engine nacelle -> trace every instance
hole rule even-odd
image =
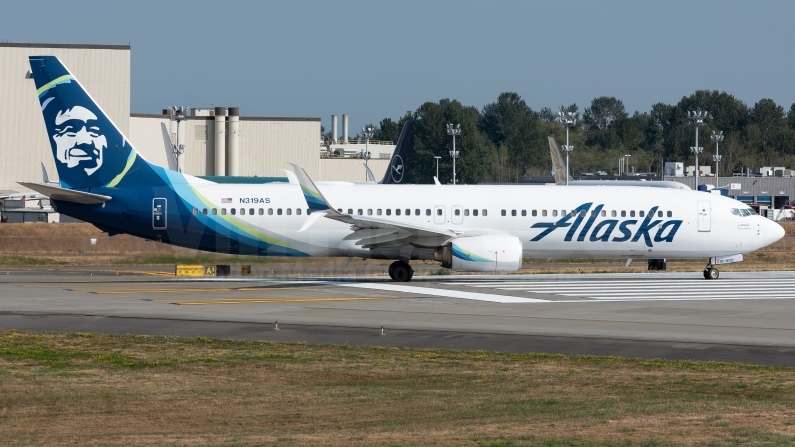
[[[457,238],[447,245],[436,250],[434,254],[434,259],[442,263],[442,267],[449,268],[458,271],[483,272],[506,271],[516,271],[520,269],[522,264],[522,244],[519,238],[508,235],[483,235],[477,236]]]

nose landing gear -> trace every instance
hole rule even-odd
[[[710,279],[714,280],[719,278],[719,272],[717,268],[713,267],[713,265],[712,264],[708,264],[705,268],[703,274],[705,279]]]
[[[396,261],[391,264],[388,271],[390,276],[394,281],[399,282],[409,282],[412,278],[414,273],[412,268],[407,262],[403,261]]]

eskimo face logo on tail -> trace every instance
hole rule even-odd
[[[398,155],[395,155],[392,159],[390,166],[391,177],[394,183],[399,183],[402,181],[404,174],[404,166],[402,158]]]
[[[59,111],[54,118],[54,128],[56,133],[52,137],[56,147],[56,158],[68,168],[82,168],[89,177],[102,166],[104,151],[108,146],[106,136],[102,134],[97,116],[89,110],[81,106],[75,106],[70,109]]]
[[[538,242],[559,228],[567,230],[564,241],[569,243],[576,237],[576,241],[582,242],[587,240],[591,242],[638,242],[642,239],[647,247],[653,247],[653,243],[672,242],[683,221],[679,220],[668,220],[656,219],[659,215],[657,206],[651,207],[641,224],[635,219],[627,219],[620,221],[616,219],[604,219],[596,223],[597,218],[601,216],[604,205],[598,205],[589,213],[593,203],[585,203],[565,215],[556,222],[541,222],[534,224],[530,228],[544,229],[530,241]],[[618,233],[611,238],[617,227]]]

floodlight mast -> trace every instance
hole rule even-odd
[[[575,126],[577,121],[577,114],[573,112],[569,111],[565,111],[561,110],[558,114],[558,118],[561,123],[566,129],[566,145],[562,146],[566,154],[566,185],[570,184],[569,183],[569,154],[574,148],[569,142],[569,128]]]
[[[714,131],[712,131],[711,139],[716,142],[716,152],[713,156],[713,160],[715,161],[716,171],[715,169],[716,183],[715,187],[719,187],[719,162],[721,161],[721,157],[719,154],[719,143],[724,140],[724,132],[721,130],[719,134]]]
[[[180,142],[180,123],[186,119],[188,107],[177,107],[173,106],[169,108],[170,114],[170,119],[177,122],[176,139],[176,143],[172,145],[172,152],[175,158],[178,172],[182,172],[181,156],[184,152],[184,144]]]
[[[699,127],[704,125],[708,119],[711,119],[711,115],[707,112],[702,110],[696,110],[694,111],[688,111],[687,118],[691,125],[695,127],[695,147],[691,147],[691,151],[695,156],[695,184],[698,188],[698,180],[699,174],[698,159],[703,150],[703,147],[699,147],[698,142]]]
[[[365,175],[365,181],[368,181],[367,172],[369,172],[369,168],[368,163],[370,158],[369,145],[369,139],[373,137],[374,133],[374,128],[371,126],[367,126],[362,129],[362,134],[365,138],[366,146],[364,155],[365,161],[366,170]]]
[[[447,134],[453,136],[453,150],[449,152],[453,160],[453,185],[456,185],[456,160],[459,154],[459,153],[456,149],[456,143],[455,145],[456,136],[461,135],[461,129],[460,124],[454,125],[448,122],[446,129]]]

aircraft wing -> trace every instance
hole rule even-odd
[[[97,204],[109,201],[113,198],[108,196],[67,189],[52,185],[48,185],[36,183],[19,182],[19,184],[44,195],[51,199],[82,204]]]
[[[458,236],[457,232],[447,229],[404,223],[399,223],[370,216],[361,216],[345,214],[334,209],[328,202],[311,179],[300,166],[292,164],[311,213],[310,218],[300,231],[304,231],[318,220],[323,217],[351,225],[353,232],[344,239],[349,240],[357,240],[356,244],[366,248],[376,248],[397,247],[410,244],[425,247],[438,247],[443,245],[448,241]]]
[[[550,136],[548,138],[553,169],[554,176],[556,184],[566,184],[566,170],[565,163],[558,147],[554,138]]]

